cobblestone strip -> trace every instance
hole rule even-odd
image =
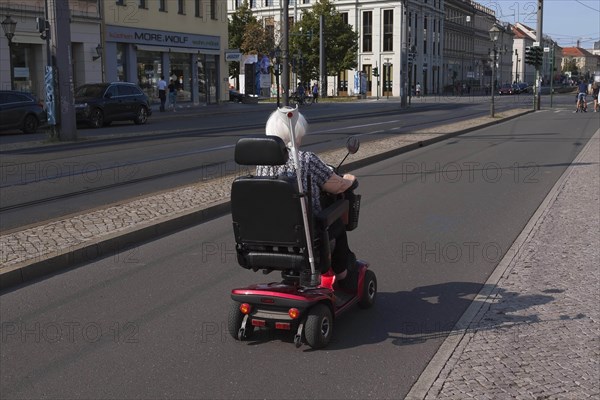
[[[232,175],[198,183],[177,189],[65,218],[0,236],[0,273],[33,263],[71,251],[85,244],[100,241],[103,237],[133,230],[142,224],[146,225],[195,211],[205,209],[215,204],[229,200],[231,183],[235,177],[244,173],[243,169]],[[370,157],[395,149],[436,138],[442,135],[476,127],[491,122],[489,117],[476,118],[434,128],[361,144],[361,149],[357,154],[349,157],[350,162]],[[347,154],[344,149],[319,154],[325,161],[335,165]],[[521,109],[507,111],[501,118],[522,114],[527,111]]]
[[[600,240],[600,185],[598,172],[600,159],[599,136],[597,132],[579,163],[575,164],[553,202],[500,280],[491,297],[492,301],[480,311],[429,391],[425,399],[573,399],[600,398]]]

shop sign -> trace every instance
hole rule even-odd
[[[136,44],[164,46],[192,48],[216,50],[220,50],[220,37],[216,36],[202,35],[144,29],[122,27],[107,25],[105,33],[107,42],[120,42]]]

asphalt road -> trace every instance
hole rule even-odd
[[[0,355],[0,389],[3,398],[257,398],[280,399],[313,398],[403,398],[460,316],[558,178],[598,128],[598,114],[575,115],[570,111],[541,111],[389,159],[353,172],[360,178],[363,197],[360,227],[350,234],[350,245],[359,257],[369,261],[380,282],[376,306],[368,311],[354,309],[336,321],[333,342],[326,350],[312,351],[306,346],[296,350],[290,336],[261,332],[254,342],[236,342],[225,332],[230,289],[256,282],[278,279],[275,274],[265,276],[237,267],[230,216],[226,216],[3,294],[0,303],[2,351]]]
[[[31,144],[23,149],[3,150],[0,166],[0,229],[8,230],[82,211],[143,195],[217,177],[236,170],[233,160],[233,147],[239,137],[263,133],[266,119],[273,105],[255,105],[230,104],[228,114],[198,114],[190,111],[167,115],[159,112],[156,120],[143,127],[120,123],[100,130],[85,129],[80,132],[85,139],[81,142],[37,147]],[[302,108],[311,124],[311,134],[305,141],[305,146],[314,152],[342,146],[347,134],[360,134],[363,141],[378,139],[391,135],[406,134],[414,131],[487,114],[490,106],[480,97],[464,98],[428,98],[416,100],[411,110],[400,110],[398,102],[377,102],[325,103]],[[529,97],[507,96],[498,99],[497,110],[518,107],[529,101]],[[34,139],[21,136],[14,140]],[[97,140],[91,140],[90,133],[94,133]]]

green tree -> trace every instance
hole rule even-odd
[[[295,67],[301,81],[306,82],[319,77],[319,59],[320,55],[319,48],[320,16],[324,15],[324,34],[326,65],[326,76],[337,76],[341,71],[356,68],[357,64],[358,34],[353,31],[351,26],[345,23],[333,4],[330,0],[318,0],[311,9],[303,11],[301,19],[290,30],[290,60],[296,58],[302,61],[299,66],[297,61]]]
[[[571,72],[572,75],[578,75],[579,71],[576,59],[575,58],[566,59],[563,65],[563,72]]]

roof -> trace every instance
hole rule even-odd
[[[563,48],[563,56],[566,57],[592,57],[595,56],[588,51],[582,48],[576,47],[567,47]]]

